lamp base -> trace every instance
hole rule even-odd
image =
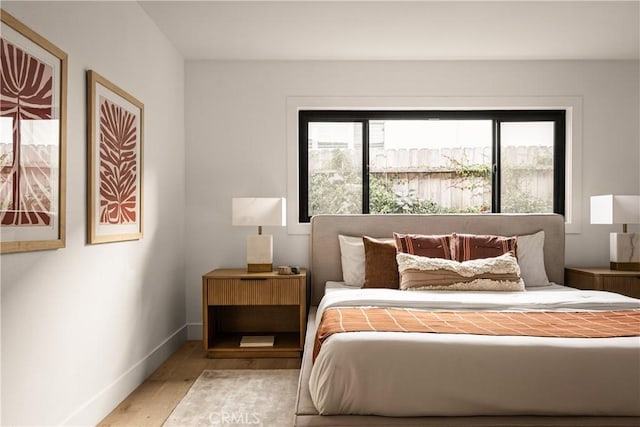
[[[273,243],[271,235],[249,235],[247,238],[247,271],[250,273],[260,273],[273,271]]]
[[[247,272],[250,273],[255,273],[272,272],[273,268],[272,264],[247,264]]]
[[[620,270],[637,270],[640,263],[640,233],[635,232],[631,233],[614,233],[610,233],[610,255],[611,269]]]
[[[640,271],[640,263],[632,262],[610,262],[610,270],[625,271]]]

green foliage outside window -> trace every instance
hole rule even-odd
[[[369,196],[370,208],[370,213],[383,214],[424,214],[443,213],[447,211],[436,203],[429,200],[423,200],[419,199],[414,190],[409,190],[407,195],[396,194],[393,189],[393,177],[385,179],[386,178],[371,174],[370,179],[370,192]]]
[[[361,166],[352,161],[347,150],[334,149],[329,159],[309,176],[309,215],[322,214],[353,214],[362,212],[362,185]],[[410,188],[405,195],[397,193],[394,188],[402,179],[401,174],[389,170],[389,172],[371,173],[369,177],[369,203],[370,213],[387,214],[479,213],[491,211],[490,205],[483,203],[456,208],[443,206],[431,200],[422,199]],[[503,167],[502,180],[509,183],[509,191],[503,193],[501,198],[502,212],[553,212],[552,200],[544,200],[532,196],[527,179],[533,173],[547,170],[552,171],[552,152],[541,147],[540,154],[526,164],[515,167]],[[491,167],[485,164],[470,164],[465,160],[449,159],[453,176],[451,187],[467,191],[481,199],[482,193],[491,190]],[[320,163],[318,151],[309,153],[310,164]]]
[[[321,165],[320,172],[312,173],[309,178],[309,215],[324,214],[349,214],[362,213],[362,182],[361,171],[351,160],[346,150],[334,149],[330,160]],[[310,164],[319,163],[318,157],[320,151],[310,153]]]

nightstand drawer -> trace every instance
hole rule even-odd
[[[208,280],[208,305],[296,305],[300,303],[300,280],[296,279],[272,279],[222,278]]]
[[[636,298],[640,298],[640,271],[623,271],[613,270],[606,268],[588,267],[582,268],[565,268],[565,283],[570,286],[580,289],[589,290],[599,290],[613,292]]]
[[[301,293],[301,288],[305,286],[305,283],[299,279],[277,279],[271,281],[272,290],[271,288],[272,304],[281,305],[297,305],[305,302],[300,299]]]
[[[602,282],[602,288],[607,291],[614,292],[633,297],[638,298],[640,297],[640,276],[631,276],[627,277],[603,277]]]

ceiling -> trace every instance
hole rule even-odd
[[[213,59],[222,60],[557,60],[640,59],[640,1],[492,1],[302,1],[155,1],[139,0],[140,5],[187,60]]]

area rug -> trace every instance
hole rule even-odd
[[[165,422],[163,426],[223,426],[284,427],[293,425],[294,406],[299,373],[299,369],[281,369],[277,370],[205,370],[196,380],[185,396]]]

